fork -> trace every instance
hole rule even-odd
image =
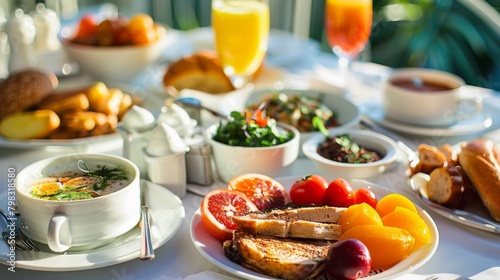
[[[40,252],[40,251],[31,239],[25,235],[18,227],[16,222],[18,217],[14,218],[10,217],[0,208],[0,213],[5,219],[7,224],[5,228],[2,233],[2,237],[9,247],[10,247],[12,243],[13,238],[16,250],[23,251],[33,251]]]

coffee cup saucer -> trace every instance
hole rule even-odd
[[[490,112],[487,108],[483,108],[483,110],[467,119],[461,120],[450,126],[440,126],[436,127],[432,126],[423,126],[402,122],[385,116],[383,111],[378,105],[377,107],[369,108],[365,112],[366,116],[376,123],[388,129],[400,132],[414,135],[427,136],[437,135],[444,136],[454,136],[477,132],[484,130],[492,125],[492,117]]]

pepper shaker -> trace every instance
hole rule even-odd
[[[215,179],[213,164],[212,159],[212,152],[211,145],[204,140],[203,136],[199,135],[195,135],[193,138],[189,138],[185,139],[185,143],[189,146],[189,150],[186,154],[186,160],[187,182],[203,186],[208,186],[214,183]]]

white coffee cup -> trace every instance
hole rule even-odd
[[[127,159],[113,155],[99,154],[69,154],[45,159],[32,164],[23,169],[15,178],[17,205],[21,215],[21,230],[29,237],[38,242],[47,244],[52,251],[57,252],[85,250],[106,244],[137,226],[140,218],[140,175],[137,166]],[[77,166],[79,159],[83,161],[90,170],[94,170],[100,166],[104,165],[109,168],[122,167],[129,180],[129,184],[116,191],[98,197],[80,200],[61,201],[40,199],[32,196],[29,192],[34,182],[44,177],[71,172],[80,172]]]
[[[438,70],[419,68],[401,68],[393,71],[386,80],[383,90],[383,105],[384,115],[395,120],[412,124],[424,126],[449,126],[454,124],[458,121],[466,119],[471,117],[482,110],[482,100],[481,96],[466,86],[464,81],[459,77],[450,73]]]

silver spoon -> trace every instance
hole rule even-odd
[[[183,106],[199,109],[203,109],[207,111],[213,115],[216,116],[226,119],[229,117],[225,115],[209,108],[204,106],[199,103],[190,102],[190,100],[186,98],[180,98],[176,100],[173,102],[181,104]]]

